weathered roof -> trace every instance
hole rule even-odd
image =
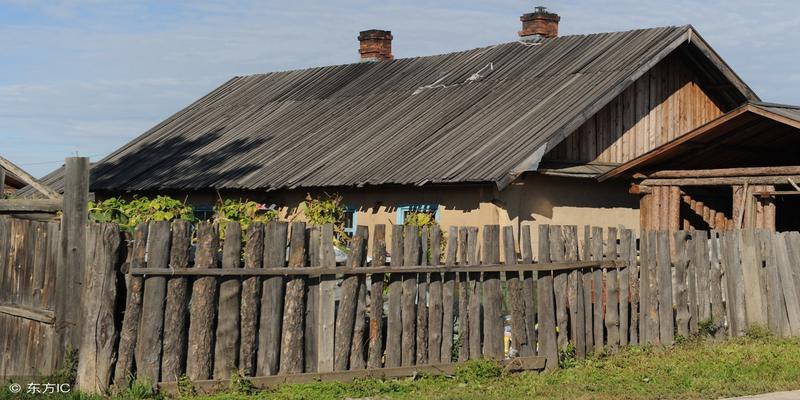
[[[800,161],[800,153],[796,152],[800,145],[800,106],[758,102],[749,102],[679,137],[603,174],[598,179],[602,181],[616,176],[627,176],[639,172],[664,170],[770,166],[797,165]]]
[[[52,171],[38,180],[41,183],[62,194],[64,190],[64,170],[65,168],[62,164],[62,166]],[[36,189],[29,185],[26,185],[14,193],[14,197],[21,198],[43,198],[44,196]]]
[[[558,37],[535,43],[513,42],[455,53],[382,62],[349,64],[234,78],[100,161],[93,169],[91,189],[113,191],[227,189],[263,189],[390,184],[422,185],[427,183],[494,182],[502,187],[525,171],[535,170],[544,152],[554,146],[661,59],[678,48],[691,47],[708,80],[723,88],[721,94],[737,103],[757,98],[689,26]]]

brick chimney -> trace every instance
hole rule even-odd
[[[519,36],[523,38],[553,38],[558,36],[558,25],[560,20],[560,16],[554,13],[548,12],[545,7],[535,7],[535,12],[523,14],[520,18],[522,25],[522,30],[518,32]]]
[[[360,44],[359,54],[361,62],[382,61],[390,60],[394,59],[391,48],[391,45],[393,37],[391,31],[371,29],[369,30],[361,31],[358,37]]]

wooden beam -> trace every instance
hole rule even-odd
[[[726,177],[763,176],[800,175],[800,166],[779,166],[777,167],[751,167],[735,168],[713,169],[683,170],[664,170],[651,173],[646,177],[651,179],[658,178],[691,178]]]
[[[0,307],[0,313],[13,316],[36,321],[48,324],[53,324],[55,319],[54,316],[54,312],[49,310],[42,310],[24,306],[13,304],[2,304]]]
[[[800,175],[778,175],[774,176],[749,176],[727,177],[691,178],[649,178],[642,181],[639,185],[646,186],[714,186],[743,185],[747,183],[755,185],[766,185],[789,184],[790,180],[796,181],[800,180]]]
[[[6,172],[4,168],[0,166],[0,199],[4,199],[5,197],[5,188]]]
[[[56,191],[49,187],[41,183],[36,179],[22,169],[17,166],[10,161],[0,156],[0,167],[4,168],[7,171],[12,173],[21,179],[25,183],[31,186],[46,196],[51,199],[60,199],[61,195]]]
[[[248,378],[246,379],[257,388],[262,389],[279,385],[309,383],[324,381],[349,381],[366,378],[379,379],[408,377],[418,375],[452,375],[464,363],[443,363],[438,364],[372,369],[366,369],[319,373],[304,373],[273,376],[263,376]],[[518,357],[500,362],[507,371],[515,372],[519,371],[544,369],[546,359],[542,357]],[[210,394],[228,390],[231,382],[228,378],[224,380],[200,380],[191,382],[194,389],[199,394]],[[160,382],[158,386],[159,393],[170,394],[177,394],[179,382]]]
[[[586,261],[532,264],[494,264],[442,266],[390,266],[353,268],[349,267],[311,267],[295,270],[288,270],[284,268],[269,267],[257,269],[227,268],[204,269],[190,268],[133,268],[128,272],[135,276],[218,276],[222,277],[237,276],[297,276],[340,275],[358,275],[391,273],[470,272],[506,272],[529,271],[557,271],[599,267],[608,268],[620,268],[624,266],[621,261],[606,260],[608,261]]]
[[[0,200],[0,213],[11,213],[15,212],[28,213],[35,213],[39,212],[52,213],[62,210],[63,205],[61,200],[49,199],[11,199],[9,200]]]

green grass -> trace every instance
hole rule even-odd
[[[673,348],[649,347],[626,348],[614,355],[601,355],[585,360],[573,360],[568,353],[561,356],[569,358],[561,364],[567,368],[545,373],[507,373],[496,364],[488,361],[471,362],[458,368],[452,377],[417,377],[394,380],[363,379],[347,383],[333,382],[287,385],[262,391],[254,391],[247,381],[238,376],[232,376],[231,391],[211,396],[186,396],[187,391],[180,397],[195,400],[250,399],[361,399],[498,399],[507,400],[519,398],[623,400],[628,399],[710,399],[786,390],[800,389],[800,339],[782,339],[769,336],[754,330],[748,337],[719,342],[689,338]],[[146,384],[133,382],[115,398],[122,399],[142,399],[155,397]],[[74,394],[61,398],[84,399],[91,397]],[[0,399],[12,398],[4,387]]]
[[[342,399],[346,398],[401,399],[499,399],[506,400],[519,398],[568,399],[711,399],[785,390],[800,389],[800,339],[784,339],[756,336],[720,342],[689,340],[672,348],[649,347],[627,348],[615,355],[601,356],[568,364],[574,367],[540,374],[533,372],[507,374],[489,362],[475,362],[459,369],[454,377],[421,377],[396,380],[360,380],[350,383],[323,382],[311,384],[286,385],[270,390],[248,395],[229,393],[195,399]]]

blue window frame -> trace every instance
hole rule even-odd
[[[346,234],[352,237],[355,233],[358,222],[357,220],[358,214],[358,207],[347,206],[345,209],[345,215],[344,230]]]
[[[423,212],[433,214],[435,220],[438,224],[440,221],[440,214],[438,208],[438,204],[412,204],[408,205],[401,205],[396,207],[396,225],[402,225],[405,223],[406,215],[411,212]]]

